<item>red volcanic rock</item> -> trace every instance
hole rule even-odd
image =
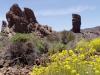
[[[6,21],[2,21],[1,33],[2,32],[4,32],[4,30],[7,26],[7,25]]]
[[[72,31],[76,33],[80,33],[81,20],[81,16],[77,14],[72,14],[72,24],[73,26]]]
[[[43,36],[45,36],[51,34],[52,30],[50,26],[49,28],[46,24],[46,26],[39,24],[37,20],[36,19],[34,12],[29,8],[24,8],[24,11],[22,11],[20,7],[19,8],[18,4],[13,4],[15,5],[12,5],[10,9],[6,14],[6,18],[8,23],[8,26],[11,30],[12,28],[14,32],[22,33],[26,33],[37,32]]]
[[[26,19],[29,23],[34,22],[34,23],[38,23],[35,16],[34,12],[30,9],[28,8],[24,8],[24,14]]]
[[[26,22],[23,16],[23,13],[19,6],[16,4],[12,5],[12,6],[9,11],[6,15],[6,18],[8,22],[8,27],[10,28],[14,26],[13,30],[16,32],[18,32],[22,33],[27,32],[27,20]]]
[[[6,21],[2,21],[2,27],[6,27],[7,25]]]
[[[23,13],[22,15],[22,11],[18,5],[19,4],[13,4],[10,9],[10,11],[14,12],[12,13],[18,16],[22,17]]]

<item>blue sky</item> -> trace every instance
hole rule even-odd
[[[52,30],[60,31],[64,29],[69,30],[72,28],[72,13],[77,13],[81,15],[82,19],[82,23],[81,27],[82,29],[84,28],[88,28],[98,26],[100,26],[100,0],[0,0],[0,25],[2,20],[5,20],[5,15],[6,13],[9,9],[11,5],[15,3],[19,4],[19,6],[23,9],[24,7],[28,7],[32,9],[36,15],[37,19],[40,24],[45,24],[50,26],[54,29]]]

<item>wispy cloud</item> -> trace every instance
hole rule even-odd
[[[50,9],[38,11],[38,14],[36,15],[42,16],[46,16],[44,17],[51,16],[61,16],[70,14],[75,13],[79,13],[87,11],[91,11],[96,9],[96,7],[92,6],[79,6],[75,7],[67,8],[62,9],[64,8],[60,9]]]

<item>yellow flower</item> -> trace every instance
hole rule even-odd
[[[67,53],[67,50],[63,50],[62,53],[64,55],[68,54]]]
[[[57,70],[56,72],[58,73],[60,71]]]
[[[66,61],[65,60],[65,64],[68,64],[70,62]]]
[[[80,47],[80,51],[83,51],[85,49],[81,48]]]
[[[68,70],[72,68],[68,65],[67,68]]]
[[[69,57],[68,57],[64,60],[69,61],[72,59]]]
[[[86,74],[90,73],[88,72],[87,70]]]
[[[75,51],[79,50],[77,49],[76,47]]]
[[[85,57],[85,55],[84,54],[80,54],[79,57],[80,59],[84,59]]]
[[[75,62],[79,60],[78,59],[76,58],[71,61]]]
[[[93,70],[96,70],[96,68],[93,68]]]
[[[76,70],[72,70],[71,73],[76,73]]]
[[[98,70],[95,71],[96,74],[100,73],[100,71]]]
[[[80,75],[78,72],[76,75]]]
[[[88,61],[84,61],[85,65],[87,62]]]
[[[69,50],[69,55],[73,55],[74,54],[73,50]]]

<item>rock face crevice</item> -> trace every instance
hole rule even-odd
[[[35,31],[36,32],[40,34],[38,35],[44,36],[48,35],[52,33],[52,28],[46,25],[43,25],[39,24],[37,20],[33,11],[29,8],[24,8],[24,10],[21,10],[21,9],[18,4],[13,4],[10,9],[6,14],[7,23],[8,23],[6,26],[10,29],[8,30],[12,29],[13,31],[13,32],[17,33],[15,32],[20,33],[30,33]],[[2,25],[2,29],[5,23],[6,24],[6,22],[3,22]],[[3,29],[2,30],[3,32]],[[5,31],[6,33],[6,30]]]
[[[77,14],[72,14],[72,31],[75,33],[80,33],[81,21],[81,16]]]

